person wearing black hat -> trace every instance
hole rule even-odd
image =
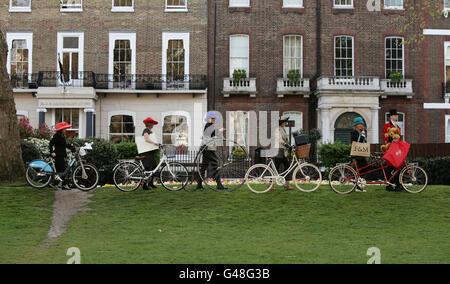
[[[383,132],[382,136],[383,140],[387,143],[398,142],[398,141],[392,141],[394,140],[390,137],[386,137],[385,133],[386,134],[389,128],[393,128],[394,127],[399,129],[399,133],[401,133],[401,129],[399,125],[398,124],[398,113],[396,109],[391,109],[389,112],[389,122],[386,123],[383,128]],[[401,188],[399,179],[399,175],[397,175],[394,179],[393,181],[395,185],[395,189],[392,185],[388,185],[386,188],[387,191],[401,191]],[[395,171],[396,171],[396,167],[391,166],[386,169],[387,178],[390,179]],[[402,136],[400,134],[400,139],[398,140],[401,141],[402,140]]]
[[[289,117],[282,116],[279,120],[278,136],[279,142],[278,148],[279,150],[278,154],[274,159],[276,170],[280,173],[289,169],[290,165],[289,161],[287,157],[287,147],[289,144],[289,137],[285,129],[289,121]],[[290,172],[286,177],[285,189],[290,190],[290,182],[292,179],[292,175]],[[280,166],[283,165],[283,168]]]

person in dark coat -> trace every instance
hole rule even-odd
[[[208,148],[203,151],[202,163],[200,167],[200,172],[205,173],[209,167],[212,171],[212,175],[217,184],[217,189],[222,190],[226,189],[221,182],[221,178],[217,170],[219,165],[219,159],[216,153],[216,150],[214,146],[208,146]],[[206,146],[211,139],[221,134],[225,129],[217,129],[215,124],[219,117],[214,111],[209,111],[206,116],[206,124],[204,128],[203,136],[202,147],[206,147]],[[203,189],[202,180],[199,174],[196,174],[197,189]]]
[[[143,121],[146,127],[143,131],[142,135],[147,143],[154,144],[155,146],[159,146],[160,144],[155,141],[151,141],[153,140],[149,136],[154,132],[152,130],[154,126],[158,124],[159,123],[150,117]],[[155,148],[155,150],[144,153],[142,154],[146,157],[143,161],[144,166],[146,171],[150,171],[154,170],[157,166],[156,157],[157,151]],[[150,180],[148,183],[144,183],[143,188],[145,190],[149,190],[149,186],[154,189],[157,188],[154,184],[153,182],[153,178],[152,176]]]
[[[66,129],[71,128],[71,125],[65,122],[61,122],[56,125],[56,132],[50,141],[49,145],[50,153],[53,158],[55,162],[55,167],[57,174],[56,180],[63,181],[62,186],[63,189],[69,189],[65,182],[65,171],[67,166],[65,160],[67,156],[67,152],[66,149],[73,149],[73,144],[68,144],[66,141]]]
[[[362,117],[358,117],[354,119],[354,124],[353,122],[354,129],[351,133],[351,142],[367,143],[367,133],[365,129],[366,126],[364,121]],[[354,157],[354,158],[359,169],[360,169],[367,166],[367,162],[366,158],[362,157]],[[359,186],[357,186],[356,192],[367,192]]]

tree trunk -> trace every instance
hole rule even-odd
[[[8,48],[2,31],[0,31],[0,182],[11,181],[16,181],[24,177],[24,165],[22,159],[18,126],[15,104],[12,90],[8,74],[6,69]]]

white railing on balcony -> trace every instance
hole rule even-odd
[[[389,94],[396,95],[394,94],[401,95],[410,95],[412,96],[414,94],[413,89],[413,80],[411,79],[403,79],[397,82],[393,82],[392,80],[388,79],[382,79],[381,82],[381,89],[386,95]]]
[[[224,96],[228,97],[231,94],[248,94],[252,97],[256,96],[257,89],[256,88],[256,78],[250,78],[238,80],[237,81],[232,78],[224,78],[223,81],[224,86],[223,87],[223,92]]]
[[[286,78],[280,78],[278,79],[277,80],[277,93],[279,97],[283,97],[284,95],[291,94],[303,94],[308,97],[310,90],[310,79],[306,78],[302,78],[297,81],[293,82]]]
[[[317,86],[319,90],[334,90],[332,91],[340,90],[363,91],[380,91],[380,81],[379,77],[360,76],[354,77],[338,77],[334,76],[332,77],[320,77],[318,81]]]

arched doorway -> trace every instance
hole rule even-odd
[[[353,129],[353,120],[358,117],[363,117],[359,114],[354,112],[347,112],[338,117],[335,124],[334,141],[339,141],[345,144],[350,144],[351,140],[350,134]],[[366,124],[367,125],[366,121],[363,119]]]

